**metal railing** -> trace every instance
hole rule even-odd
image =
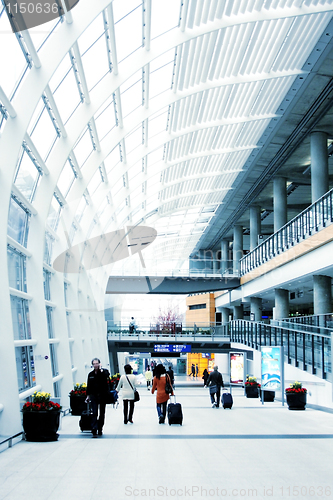
[[[284,318],[280,321],[291,323],[294,325],[306,325],[314,327],[317,327],[321,329],[327,329],[333,332],[333,314],[324,314],[320,315],[299,316]]]
[[[331,335],[325,335],[318,333],[310,333],[306,331],[293,330],[287,327],[275,326],[262,323],[242,320],[235,320],[230,323],[230,341],[244,344],[252,348],[259,350],[261,346],[284,346],[286,362],[307,371],[309,366],[311,373],[326,379],[328,375],[332,371],[331,362]]]
[[[182,327],[174,329],[171,326],[163,328],[162,324],[158,329],[155,325],[135,327],[131,332],[129,326],[119,325],[118,326],[112,325],[108,321],[107,332],[107,336],[108,340],[121,339],[125,340],[127,338],[139,340],[147,340],[153,338],[175,341],[177,340],[182,341],[192,339],[213,340],[216,338],[225,337],[229,337],[229,325],[227,324],[222,325],[208,324],[204,324]]]
[[[249,253],[241,259],[241,276],[253,270],[266,262],[294,246],[333,223],[333,189],[327,193],[280,229]]]

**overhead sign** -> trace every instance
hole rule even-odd
[[[261,347],[261,385],[263,389],[272,390],[277,390],[281,389],[281,378],[282,380],[281,371],[282,355],[280,346],[276,346],[272,347]]]
[[[244,382],[244,354],[242,353],[230,353],[230,383],[233,384],[243,384]]]
[[[177,344],[155,344],[154,347],[154,352],[165,353],[174,353],[191,352],[191,345]]]

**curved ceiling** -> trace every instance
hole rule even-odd
[[[47,207],[46,232],[67,230],[71,243],[128,226],[140,224],[155,227],[159,236],[146,252],[146,260],[157,268],[163,262],[178,268],[214,225],[225,200],[242,181],[244,172],[251,168],[251,160],[264,145],[286,110],[280,106],[295,84],[298,92],[309,70],[309,56],[313,66],[321,53],[315,51],[332,17],[333,0],[143,0],[121,0],[92,2],[82,0],[65,18],[13,35],[4,9],[0,17],[0,35],[8,50],[0,50],[2,72],[0,78],[0,130],[5,138],[7,118],[17,113],[24,115],[25,130],[20,146],[12,154],[17,158],[12,180],[22,202],[40,212]],[[28,101],[21,113],[20,105],[25,95]],[[288,101],[298,96],[296,90]],[[131,267],[129,259],[124,266]]]

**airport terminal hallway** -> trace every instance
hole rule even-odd
[[[16,500],[24,498],[38,500],[78,499],[83,500],[139,498],[247,498],[265,499],[300,498],[329,498],[333,496],[332,474],[327,459],[333,455],[333,414],[308,408],[304,411],[290,411],[279,402],[261,404],[259,399],[246,399],[241,388],[233,389],[234,405],[233,410],[212,409],[208,390],[193,383],[192,387],[178,387],[177,399],[183,406],[184,421],[182,426],[159,425],[155,404],[155,397],[144,387],[140,387],[141,401],[136,404],[133,425],[123,425],[122,404],[116,410],[108,406],[103,436],[93,440],[90,433],[80,433],[78,426],[79,417],[71,416],[63,417],[58,442],[40,443],[22,442],[0,454],[0,499]]]

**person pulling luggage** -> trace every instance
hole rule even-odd
[[[221,387],[224,388],[224,384],[222,375],[218,370],[218,366],[214,366],[214,370],[213,371],[209,376],[207,381],[207,385],[209,389],[211,398],[212,408],[220,407],[219,406],[221,394]],[[216,402],[215,399],[215,394],[216,396]]]
[[[92,415],[91,424],[93,437],[102,436],[105,419],[105,415],[106,401],[109,390],[109,380],[110,374],[108,370],[101,367],[101,361],[97,358],[92,359],[93,370],[88,374],[87,383],[87,396],[85,401],[91,403]]]
[[[169,399],[169,394],[165,391],[167,381],[167,377],[169,379],[169,383],[171,384],[170,377],[166,373],[165,367],[161,364],[158,364],[155,369],[155,375],[153,380],[152,395],[157,389],[156,399],[156,403],[159,420],[159,424],[163,424],[165,422],[166,414],[167,403]],[[175,395],[174,394],[172,389],[171,395]]]

